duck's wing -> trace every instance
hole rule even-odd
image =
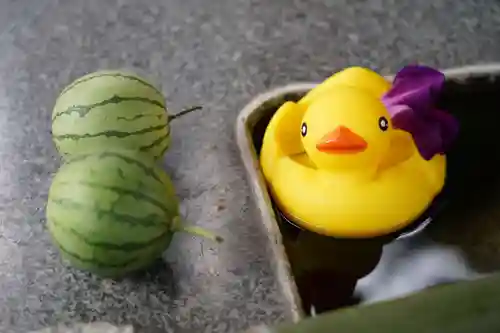
[[[288,156],[298,154],[304,152],[304,150],[301,139],[301,124],[305,111],[305,107],[293,102],[285,102],[276,112],[268,126],[269,130],[274,132],[273,139],[283,154]]]
[[[381,98],[391,87],[391,84],[384,77],[369,69],[360,67],[350,67],[334,74],[306,94],[299,102],[299,104],[307,106],[316,98],[323,93],[331,91],[338,85],[348,86],[356,88],[363,89],[368,91],[377,98]]]
[[[382,170],[406,161],[409,158],[416,152],[411,134],[401,130],[395,129],[391,133],[391,142],[390,147],[388,151],[385,155],[379,166],[379,169]]]

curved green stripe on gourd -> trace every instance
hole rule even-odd
[[[165,214],[176,214],[177,212],[172,211],[171,208],[165,206],[161,201],[157,200],[152,197],[141,192],[137,190],[131,190],[123,188],[118,186],[102,185],[99,183],[88,181],[81,181],[75,184],[71,182],[59,182],[55,184],[59,187],[63,188],[65,187],[70,189],[76,185],[92,189],[93,190],[100,191],[107,196],[114,198],[117,200],[121,198],[123,201],[129,197],[136,201],[141,201],[148,204],[153,207],[157,208],[156,212],[160,211]],[[133,204],[133,202],[129,202],[129,204]],[[114,194],[116,196],[111,196]]]
[[[65,110],[53,114],[53,121],[59,117],[65,115],[71,115],[76,114],[82,118],[86,116],[93,110],[99,107],[102,107],[111,104],[118,104],[132,101],[135,102],[140,102],[156,106],[164,110],[165,108],[164,104],[156,100],[137,96],[133,97],[125,97],[117,95],[113,95],[112,97],[102,101],[95,103],[87,105],[74,105],[70,106]]]
[[[87,211],[91,212],[91,214],[95,214],[99,220],[108,217],[116,223],[125,224],[133,226],[152,227],[150,226],[163,227],[169,226],[164,217],[160,215],[151,213],[151,214],[143,216],[136,216],[128,214],[119,213],[110,209],[103,209],[96,206],[86,205],[68,198],[50,198],[50,202],[63,207],[63,208],[78,211],[83,214]]]
[[[103,77],[102,76],[92,80],[84,81],[73,88],[60,95],[57,100],[54,109],[52,119],[57,114],[75,105],[92,105],[109,99],[116,95],[127,98],[134,97],[141,97],[159,102],[165,108],[166,107],[164,96],[157,90],[136,82],[128,80],[117,79],[109,76]]]
[[[116,267],[123,267],[139,259],[141,251],[132,251],[128,252],[113,250],[108,250],[89,245],[83,242],[76,236],[57,226],[53,223],[53,219],[49,218],[48,221],[48,226],[54,241],[55,241],[57,246],[61,248],[66,252],[78,258],[82,261],[90,263],[93,261],[103,266]]]
[[[163,147],[165,146],[164,144],[167,143],[167,147],[168,147],[168,143],[170,136],[170,132],[169,130],[166,134],[160,137],[156,140],[151,143],[150,144],[139,147],[139,150],[142,151],[148,151],[158,146],[162,146],[163,143]]]
[[[168,126],[166,125],[159,125],[128,132],[122,131],[111,130],[100,132],[95,133],[75,134],[67,134],[55,135],[53,136],[54,140],[63,140],[67,139],[72,140],[79,140],[85,138],[90,138],[102,136],[108,137],[112,137],[123,138],[131,136],[144,134],[164,129]]]
[[[89,246],[101,248],[107,250],[114,250],[126,252],[132,252],[137,250],[141,250],[158,242],[163,241],[171,232],[168,228],[162,233],[157,236],[150,239],[146,241],[131,241],[116,243],[112,243],[108,241],[97,241],[92,239],[88,236],[71,227],[65,227],[63,223],[58,222],[56,219],[52,218],[51,221],[53,227],[61,229],[65,232],[70,233],[82,242]]]
[[[137,152],[125,150],[117,150],[115,151],[102,151],[95,154],[89,153],[78,155],[70,156],[67,161],[60,169],[53,181],[54,184],[64,182],[76,183],[80,181],[86,181],[90,179],[98,180],[102,185],[114,185],[118,183],[122,188],[133,191],[141,191],[153,195],[157,193],[165,193],[169,196],[175,198],[175,189],[168,175],[160,168],[147,155]],[[168,207],[170,211],[175,210],[177,203],[175,202],[172,207]],[[94,168],[98,168],[98,175],[94,173]],[[125,183],[122,178],[127,178]],[[168,203],[174,202],[171,199]]]
[[[165,145],[158,154],[153,157],[156,159],[158,159],[162,157],[168,149],[169,148],[170,138],[166,143]]]
[[[135,99],[136,98],[118,104],[114,103],[105,103],[101,101],[94,104],[100,104],[94,111],[89,113],[85,117],[80,117],[73,105],[55,114],[52,124],[52,130],[53,134],[75,133],[84,133],[101,130],[111,129],[122,130],[136,130],[149,125],[169,125],[168,114],[157,105],[154,105]],[[85,107],[76,107],[77,110],[82,110],[86,111]]]
[[[145,256],[134,258],[120,265],[113,263],[104,263],[94,259],[83,258],[77,254],[69,251],[55,241],[54,242],[60,251],[62,257],[68,260],[76,267],[96,274],[106,278],[118,278],[130,272],[133,272],[144,268],[150,265],[162,255],[157,255],[150,257]]]
[[[102,71],[100,72],[92,73],[82,77],[82,78],[78,79],[66,87],[61,93],[62,95],[79,85],[79,84],[93,80],[97,78],[107,77],[118,78],[137,82],[154,90],[160,95],[163,95],[157,88],[145,80],[131,73],[128,74],[124,72],[114,72]]]
[[[161,201],[154,199],[154,198],[139,191],[133,191],[116,186],[112,186],[102,185],[101,184],[88,181],[82,181],[78,184],[82,185],[99,190],[108,190],[116,193],[119,195],[127,195],[132,197],[137,200],[145,201],[154,206],[158,207],[166,213],[172,213]]]
[[[108,200],[103,197],[101,203],[98,198],[92,202],[86,202],[85,198],[80,198],[70,199],[73,202],[63,201],[51,194],[47,206],[47,216],[49,220],[56,219],[77,230],[81,233],[92,237],[95,241],[119,243],[131,238],[135,241],[145,242],[158,235],[172,229],[173,218],[154,208],[136,200],[127,200],[123,198],[117,198],[121,202],[119,207],[117,206],[113,207],[113,200]],[[132,207],[127,209],[127,205]],[[111,211],[115,213],[108,213]]]
[[[158,182],[163,183],[156,171],[154,167],[148,166],[147,164],[140,160],[132,158],[120,152],[115,152],[105,151],[98,154],[97,158],[101,160],[107,158],[116,158],[128,164],[134,165],[140,168],[146,175],[151,177],[158,181]]]
[[[49,220],[49,229],[51,232],[53,241],[60,250],[63,256],[71,261],[76,267],[90,271],[98,274],[104,276],[114,277],[123,275],[127,273],[147,266],[162,255],[163,251],[168,247],[171,241],[172,234],[165,235],[164,239],[144,248],[130,252],[125,252],[118,250],[110,250],[88,245],[80,241],[72,235],[57,227]]]
[[[141,118],[152,117],[159,119],[157,120],[161,120],[161,118],[165,116],[164,112],[157,114],[139,114],[135,116],[129,117],[119,116],[116,118],[117,120],[134,121]]]
[[[105,196],[101,201],[101,205],[110,204],[112,200],[122,196],[125,203],[118,213],[128,213],[135,201],[145,201],[151,209],[151,213],[161,214],[178,215],[178,204],[175,194],[175,190],[170,179],[162,169],[157,167],[147,156],[131,151],[118,151],[112,152],[106,151],[95,154],[88,154],[72,157],[61,168],[54,179],[50,195],[54,197],[61,198],[72,197],[64,193],[74,187],[81,187],[87,192],[92,190]],[[99,206],[104,209],[111,208],[107,206]]]
[[[54,135],[53,139],[56,146],[62,155],[66,158],[71,155],[71,152],[78,152],[78,154],[103,149],[126,149],[137,150],[149,153],[151,158],[157,159],[162,156],[165,150],[164,147],[168,148],[170,144],[170,130],[168,126],[162,125],[128,132],[111,130],[96,133],[78,134],[68,134]],[[163,144],[152,144],[158,141],[158,137],[162,137]],[[140,149],[145,146],[151,146],[151,149]]]
[[[101,130],[111,129],[120,130],[136,130],[146,126],[159,125],[164,125],[166,128],[169,124],[168,114],[153,100],[149,101],[135,96],[130,97],[124,97],[120,103],[114,103],[117,99],[113,97],[108,99],[99,101],[93,104],[77,105],[72,105],[58,112],[53,114],[52,133],[56,135],[67,133],[84,133]]]
[[[133,165],[139,167],[146,175],[151,177],[162,184],[166,181],[164,179],[162,180],[155,167],[148,166],[148,164],[138,159],[130,157],[130,155],[125,154],[119,151],[102,151],[97,153],[91,154],[93,153],[82,154],[70,157],[67,159],[66,164],[70,164],[80,162],[88,161],[88,159],[93,159],[98,161],[93,161],[99,163],[107,158],[115,158],[124,162],[127,164]],[[122,170],[120,166],[116,171],[123,173],[123,168]],[[124,174],[120,176],[124,179]]]
[[[128,259],[121,263],[106,263],[96,259],[92,258],[84,258],[76,253],[72,252],[66,248],[55,239],[53,241],[55,242],[57,247],[62,251],[64,255],[69,256],[73,259],[76,259],[81,262],[87,264],[101,268],[123,268],[139,259],[135,257]]]

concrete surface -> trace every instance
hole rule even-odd
[[[255,214],[233,138],[233,129],[238,110],[254,95],[270,87],[298,80],[320,80],[336,69],[352,64],[369,66],[386,73],[412,61],[445,67],[498,60],[500,52],[500,4],[493,0],[458,2],[450,0],[414,1],[411,6],[395,0],[337,1],[301,0],[140,0],[0,0],[0,204],[0,332],[23,332],[62,322],[106,320],[118,324],[133,324],[142,332],[235,332],[257,323],[274,323],[289,319],[287,307],[275,280],[269,258],[269,248]],[[149,76],[162,86],[173,112],[185,106],[199,103],[205,106],[204,112],[177,120],[173,129],[173,144],[165,163],[175,182],[187,218],[192,222],[218,231],[227,240],[221,246],[183,235],[178,237],[165,258],[166,264],[143,278],[113,282],[76,271],[62,264],[45,231],[44,206],[51,177],[59,163],[49,135],[51,109],[58,92],[71,80],[90,70],[129,67]]]

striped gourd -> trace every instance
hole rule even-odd
[[[51,186],[46,210],[48,227],[54,242],[63,256],[76,266],[104,276],[116,277],[145,267],[159,257],[168,246],[175,231],[179,229],[179,212],[178,203],[173,186],[167,174],[155,164],[153,160],[139,152],[121,150],[123,151],[103,151],[96,153],[70,156],[56,175]]]
[[[170,133],[169,118],[162,93],[146,80],[132,73],[120,71],[99,71],[79,78],[64,89],[56,101],[52,116],[52,133],[54,142],[59,152],[63,156],[82,153],[104,148],[108,149],[121,148],[137,150],[147,154],[156,159],[161,158],[169,147],[170,141]]]

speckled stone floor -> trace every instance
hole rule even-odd
[[[441,67],[496,61],[500,55],[500,4],[493,0],[459,2],[450,0],[402,2],[393,0],[337,1],[303,0],[140,0],[0,0],[0,254],[0,332],[22,332],[61,322],[106,320],[118,324],[133,324],[142,332],[234,332],[260,322],[273,323],[289,319],[289,313],[270,266],[269,249],[263,229],[259,226],[233,138],[233,128],[238,111],[252,96],[271,87],[297,80],[320,80],[341,67],[353,64],[369,66],[386,73],[410,62],[418,61]],[[118,282],[103,280],[62,265],[45,232],[44,205],[50,180],[59,163],[49,136],[51,108],[60,89],[76,77],[95,69],[127,67],[147,75],[162,86],[172,111],[194,104],[204,104],[204,112],[177,120],[173,129],[173,144],[165,163],[175,182],[186,217],[192,222],[215,230],[227,239],[219,246],[184,235],[178,236],[165,258],[166,264],[145,277]]]

